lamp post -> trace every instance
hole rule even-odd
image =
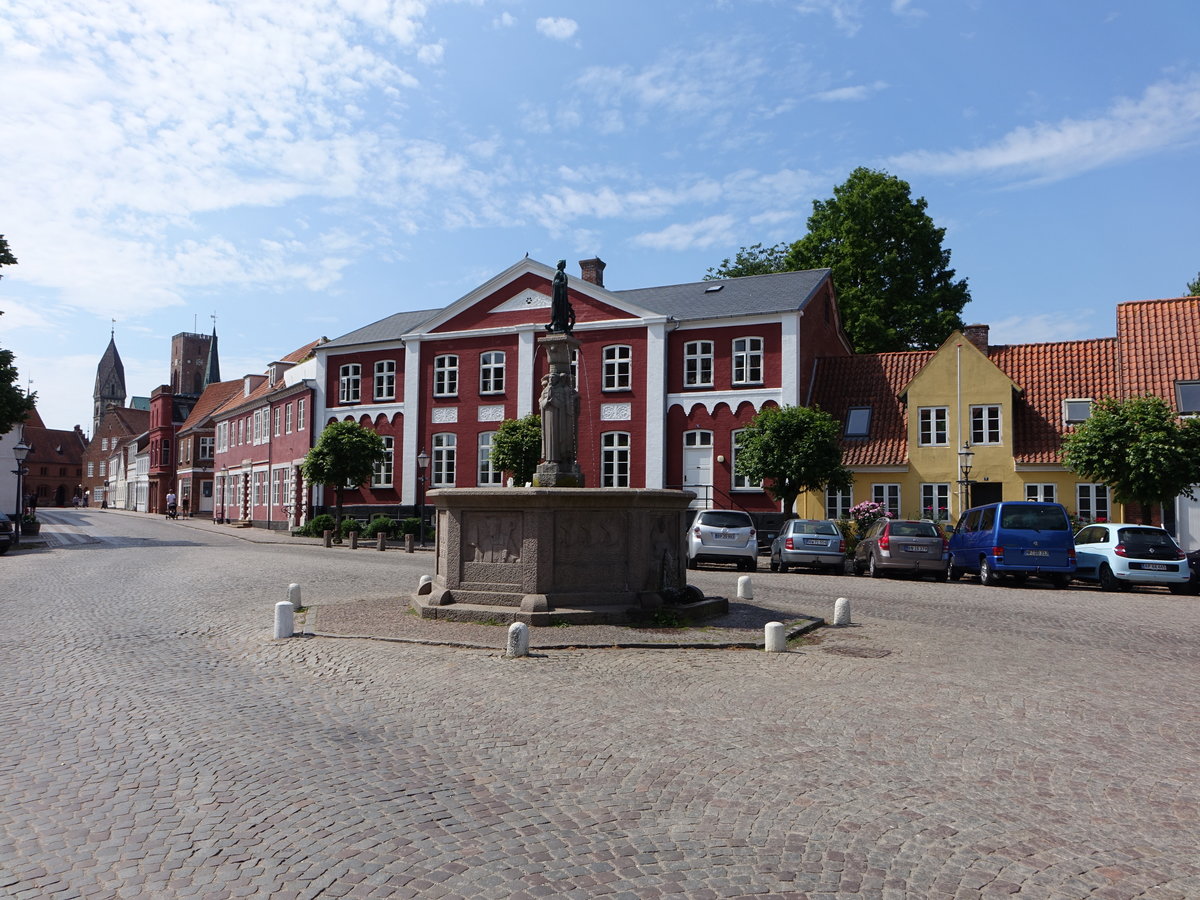
[[[425,506],[425,491],[426,473],[431,459],[422,447],[417,457],[417,462],[419,473],[418,479],[419,495],[419,524],[421,547],[425,548],[425,532],[424,528]]]
[[[19,546],[22,529],[22,519],[24,511],[23,476],[27,471],[23,465],[32,447],[22,438],[13,448],[13,453],[17,468],[14,472],[17,476],[17,507],[14,522],[14,545]]]
[[[959,467],[961,475],[959,482],[960,490],[960,514],[969,507],[969,497],[970,475],[972,468],[974,454],[968,442],[964,441],[962,448],[958,452]]]

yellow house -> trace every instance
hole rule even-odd
[[[1115,518],[1124,511],[1113,507],[1107,486],[1082,481],[1058,461],[1063,436],[1089,415],[1093,400],[1120,395],[1116,338],[989,347],[987,325],[973,325],[954,332],[937,350],[873,354],[819,361],[810,401],[843,422],[843,460],[855,475],[851,491],[804,495],[796,501],[798,515],[815,518],[844,518],[855,504],[874,500],[898,516],[955,522],[965,508],[994,501],[1031,499],[1062,502],[1079,519]]]

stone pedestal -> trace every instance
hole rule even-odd
[[[530,625],[620,623],[638,619],[670,602],[685,617],[726,612],[727,600],[707,600],[686,585],[684,534],[688,523],[690,492],[657,490],[583,489],[561,488],[468,488],[431,491],[428,499],[436,506],[438,543],[432,592],[413,596],[412,603],[423,617],[473,621],[524,622]]]
[[[573,353],[579,348],[580,342],[568,334],[554,333],[541,338],[537,342],[546,352],[550,371],[543,377],[539,402],[542,424],[542,462],[538,465],[533,478],[533,486],[547,488],[584,488],[583,473],[577,462],[579,395],[573,383],[570,366]]]

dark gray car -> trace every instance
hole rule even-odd
[[[880,519],[874,523],[856,547],[853,565],[856,574],[867,572],[872,578],[891,573],[931,574],[939,578],[944,577],[948,562],[947,541],[938,525],[925,520]]]

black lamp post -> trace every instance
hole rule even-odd
[[[32,448],[22,438],[13,448],[13,453],[17,468],[14,472],[17,476],[17,507],[14,522],[14,544],[19,546],[22,530],[22,521],[24,510],[23,477],[27,470],[24,466],[24,462]]]
[[[419,495],[419,524],[421,547],[425,548],[425,532],[424,528],[425,508],[425,495],[426,473],[431,459],[422,447],[417,457],[417,462],[419,473],[418,479]]]
[[[969,507],[969,497],[970,475],[972,468],[974,453],[971,449],[969,443],[964,441],[962,448],[958,451],[959,466],[961,477],[959,481],[960,489],[960,514]]]

